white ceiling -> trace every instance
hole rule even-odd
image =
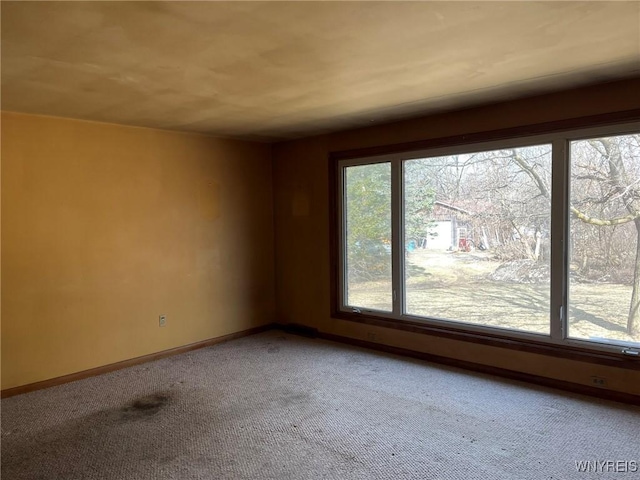
[[[640,74],[640,2],[142,2],[2,2],[2,109],[8,110],[263,140],[290,138],[387,121],[442,110],[507,99]]]

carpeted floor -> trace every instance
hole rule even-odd
[[[272,331],[66,385],[2,400],[2,480],[24,479],[97,480],[208,479],[465,479],[476,480],[640,478],[640,473],[620,470],[633,470],[633,462],[640,462],[640,409],[328,342]],[[616,461],[619,473],[579,473],[575,461]]]

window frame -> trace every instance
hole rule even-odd
[[[422,141],[329,153],[330,192],[331,316],[335,318],[453,339],[615,366],[640,370],[640,357],[624,354],[625,346],[568,337],[565,312],[568,298],[568,272],[569,198],[570,142],[599,136],[620,135],[640,132],[640,109],[622,112],[470,134],[436,138]],[[545,144],[552,144],[551,264],[550,284],[550,335],[467,323],[444,319],[404,314],[406,292],[403,280],[404,226],[402,171],[403,161],[421,158]],[[343,199],[345,166],[391,162],[392,265],[393,312],[386,312],[358,307],[356,311],[345,303],[345,265],[344,204]]]

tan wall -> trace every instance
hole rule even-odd
[[[640,107],[640,81],[634,80],[514,102],[425,118],[278,144],[274,148],[274,187],[276,230],[276,279],[277,319],[282,322],[293,322],[312,326],[324,332],[365,340],[368,332],[375,332],[380,343],[589,385],[591,375],[606,377],[610,389],[640,395],[640,372],[594,365],[399,331],[330,318],[328,152],[441,137],[632,109]]]
[[[247,329],[274,321],[272,170],[269,146],[179,133],[20,114],[2,113],[2,389],[19,386]],[[158,314],[167,314],[168,325],[162,329],[158,327]]]

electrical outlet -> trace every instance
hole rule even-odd
[[[591,377],[591,382],[594,386],[601,387],[605,387],[606,385],[606,379],[602,377],[594,376]]]
[[[166,315],[160,315],[159,318],[159,327],[165,327],[167,319],[166,320]]]

